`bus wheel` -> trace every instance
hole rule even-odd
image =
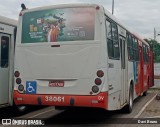
[[[55,110],[65,110],[70,107],[59,106],[55,106]]]
[[[143,96],[146,96],[147,95],[147,91],[145,91],[144,93],[143,91]],[[148,79],[148,86],[149,88],[149,84],[150,80],[149,82],[149,76]]]
[[[147,95],[147,91],[145,91],[144,93],[143,91],[143,96],[146,96]]]
[[[133,88],[134,87],[130,86],[129,96],[129,100],[128,103],[125,108],[125,112],[127,113],[131,113],[133,108]]]

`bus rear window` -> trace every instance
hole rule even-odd
[[[28,12],[23,15],[22,22],[22,43],[33,43],[52,42],[70,41],[89,40],[94,40],[95,14],[95,9],[93,8],[67,8],[63,9],[57,9],[43,10],[31,12]]]

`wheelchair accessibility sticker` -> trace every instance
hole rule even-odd
[[[37,86],[37,85],[36,81],[26,81],[26,94],[36,94]]]

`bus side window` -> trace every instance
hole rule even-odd
[[[133,47],[133,40],[131,35],[129,34],[127,34],[127,38],[128,50],[128,59],[130,60],[134,60]]]
[[[112,36],[111,23],[107,21],[106,20],[106,24],[107,38],[107,44],[108,52],[108,56],[109,58],[113,58],[114,57],[113,46],[112,40]]]
[[[116,24],[108,21],[106,19],[106,29],[107,33],[106,31],[107,35],[107,41],[108,53],[108,57],[111,59],[120,59],[119,45],[118,38],[118,29]]]
[[[139,61],[139,54],[138,41],[136,38],[133,38],[133,49],[134,59],[135,61]]]
[[[148,58],[149,60],[148,55],[147,47],[144,43],[143,45],[143,55],[144,63],[148,63],[149,62]]]
[[[119,47],[118,36],[118,29],[116,24],[114,23],[112,23],[112,29],[113,43],[114,57],[114,58],[119,59],[120,57]]]
[[[146,49],[146,59],[147,63],[151,62],[149,60],[149,50],[147,46]]]
[[[8,66],[9,52],[9,37],[3,36],[1,38],[1,68],[7,68]]]
[[[142,44],[143,48],[142,47],[143,51],[143,60],[145,63],[145,46],[146,45]]]

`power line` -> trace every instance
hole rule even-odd
[[[114,0],[112,0],[112,16],[114,13]]]

